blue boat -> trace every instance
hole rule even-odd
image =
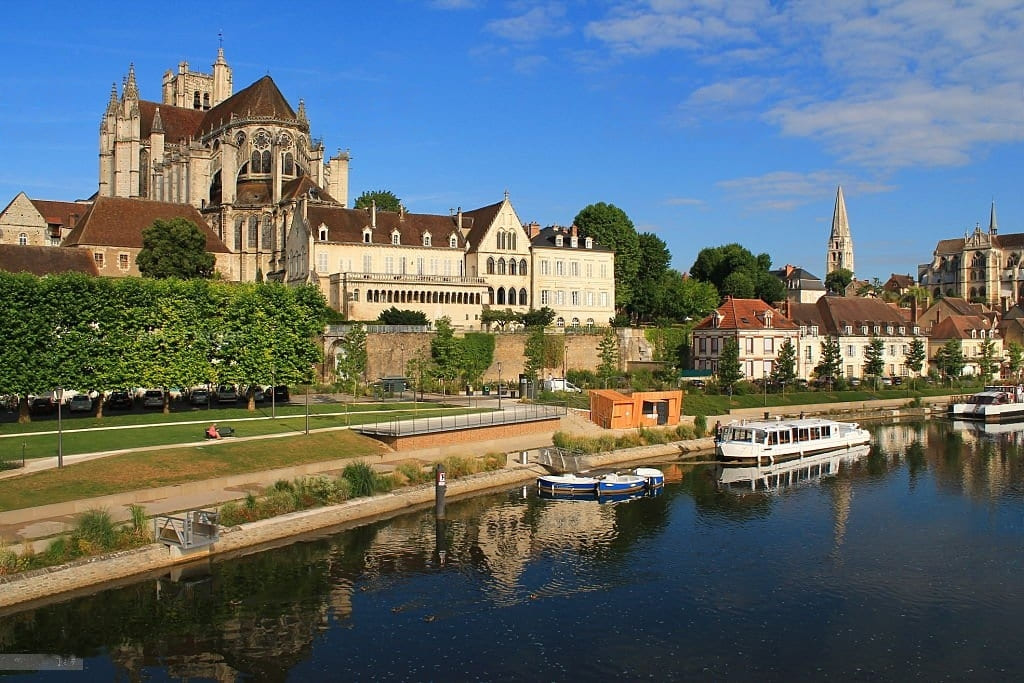
[[[597,490],[598,479],[594,477],[582,476],[574,474],[565,474],[563,475],[545,475],[538,478],[537,483],[539,490],[543,492],[574,495],[593,495]]]
[[[655,468],[645,467],[638,467],[633,470],[633,474],[645,478],[647,484],[647,488],[652,490],[658,488],[663,487],[665,482],[665,474],[660,470]]]
[[[641,476],[630,474],[611,473],[601,476],[597,481],[597,494],[600,496],[610,494],[624,494],[641,492],[647,489],[647,479]]]
[[[558,493],[542,489],[538,492],[541,499],[553,500],[578,501],[596,501],[603,504],[629,501],[644,498],[651,498],[659,496],[664,492],[664,486],[630,493],[616,493],[597,495],[596,490],[583,494]]]

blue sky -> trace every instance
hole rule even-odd
[[[655,232],[670,245],[674,267],[687,270],[701,248],[735,242],[821,276],[836,187],[842,183],[852,229],[858,278],[886,277],[930,260],[936,241],[987,224],[990,202],[995,199],[1001,233],[1024,232],[1024,177],[1024,2],[909,2],[712,0],[582,1],[382,0],[369,3],[173,3],[123,12],[105,3],[19,3],[8,9],[2,32],[0,202],[23,190],[33,198],[67,200],[90,196],[97,186],[98,126],[113,82],[119,84],[133,61],[142,98],[159,101],[161,75],[184,59],[195,69],[209,72],[221,32],[238,91],[268,72],[294,107],[304,98],[314,137],[323,137],[327,151],[351,150],[350,200],[366,189],[391,189],[415,212],[445,213],[452,207],[474,208],[500,200],[506,188],[523,222],[567,224],[585,205],[603,200],[623,208],[641,231]]]

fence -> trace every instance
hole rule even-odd
[[[406,436],[508,424],[523,423],[544,420],[559,419],[567,413],[565,405],[557,406],[529,404],[517,406],[513,409],[478,413],[417,418],[401,418],[388,421],[366,424],[355,429],[361,434],[375,436]]]
[[[185,517],[161,516],[153,518],[154,530],[154,539],[166,545],[173,545],[184,549],[202,547],[213,543],[219,539],[219,513],[201,510],[195,510],[185,513]]]

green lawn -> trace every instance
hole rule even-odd
[[[63,454],[68,455],[123,449],[190,443],[204,440],[204,431],[210,421],[231,426],[239,437],[273,434],[303,433],[305,429],[304,406],[291,406],[290,415],[279,410],[276,418],[269,418],[269,408],[264,415],[240,409],[213,411],[204,419],[204,413],[141,414],[125,415],[110,418],[73,421],[73,428],[63,429]],[[414,410],[412,402],[387,404],[353,404],[347,414],[343,404],[318,405],[315,413],[311,404],[309,424],[311,430],[386,421],[483,412],[492,408],[474,409],[462,407],[443,408],[435,404],[418,404]],[[56,457],[58,434],[39,432],[57,430],[56,420],[21,425],[4,423],[2,433],[15,433],[21,436],[0,439],[0,459],[20,458],[23,451],[26,459]],[[173,424],[184,420],[204,420],[199,424]],[[108,429],[117,426],[132,426],[126,429]]]
[[[818,403],[851,402],[887,399],[902,399],[911,400],[915,397],[952,395],[963,393],[971,390],[961,389],[931,388],[916,390],[901,387],[897,389],[889,389],[877,391],[850,391],[834,392],[818,391],[796,392],[760,394],[751,394],[727,396],[696,393],[686,393],[683,402],[683,412],[687,415],[718,415],[727,413],[731,409],[785,406],[795,406]]]
[[[35,506],[250,472],[254,472],[307,463],[349,457],[363,457],[381,452],[383,446],[378,442],[350,431],[342,430],[278,439],[223,443],[213,447],[186,447],[156,451],[128,453],[38,472],[0,481],[0,511]]]

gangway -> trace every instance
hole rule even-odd
[[[160,516],[154,517],[154,538],[165,545],[186,549],[190,549],[204,547],[212,544],[219,540],[219,512],[203,510],[192,510],[186,512],[181,516]]]

